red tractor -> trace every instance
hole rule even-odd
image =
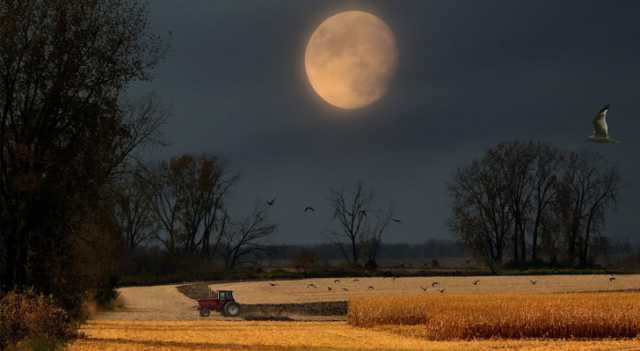
[[[234,299],[232,291],[224,290],[215,291],[209,290],[209,297],[197,300],[198,304],[198,309],[200,313],[200,316],[207,317],[209,316],[211,311],[215,311],[219,312],[224,316],[229,316],[234,317],[239,315],[240,311],[240,306]]]

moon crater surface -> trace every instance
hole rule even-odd
[[[344,109],[357,109],[367,106],[381,98],[386,92],[388,83],[395,70],[397,62],[397,50],[394,36],[390,28],[379,18],[369,13],[361,11],[347,11],[332,16],[323,21],[313,33],[307,44],[305,54],[305,70],[310,83],[316,93],[329,104]]]

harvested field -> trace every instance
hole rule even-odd
[[[475,341],[429,341],[422,339],[401,336],[384,330],[357,328],[350,326],[343,322],[283,322],[215,321],[91,321],[82,327],[85,338],[77,340],[67,347],[67,351],[93,351],[190,350],[228,350],[284,351],[305,350],[315,351],[378,350],[412,350],[455,351],[459,350],[472,351],[507,350],[529,351],[558,350],[573,351],[636,350],[640,349],[640,339],[608,340],[497,340]]]
[[[360,298],[352,300],[349,307],[348,321],[351,325],[364,327],[383,326],[388,330],[393,331],[392,325],[420,325],[414,328],[399,328],[401,334],[412,334],[426,337],[432,340],[495,338],[634,338],[640,335],[640,293],[566,293],[564,294],[542,294],[448,295],[414,296],[410,297],[397,296]],[[425,329],[422,334],[420,328]]]
[[[282,304],[336,301],[345,301],[358,297],[409,294],[441,294],[439,289],[443,289],[443,294],[543,293],[630,291],[640,291],[640,275],[617,275],[615,281],[609,282],[609,275],[556,275],[534,276],[489,276],[467,277],[400,277],[395,279],[378,277],[372,278],[326,278],[297,280],[241,282],[214,284],[209,285],[212,289],[233,290],[235,298],[242,304]],[[477,285],[472,284],[478,279]]]
[[[115,350],[121,351],[158,350],[313,350],[469,350],[473,351],[498,350],[538,351],[547,350],[640,350],[640,339],[555,340],[551,339],[508,339],[461,341],[430,341],[425,338],[426,324],[404,325],[374,325],[370,328],[355,327],[341,321],[291,321],[287,319],[306,319],[323,318],[323,316],[296,316],[287,312],[279,314],[277,309],[282,302],[299,308],[299,304],[322,306],[312,301],[321,301],[326,292],[297,296],[300,287],[314,282],[318,288],[337,285],[346,287],[351,293],[332,291],[338,307],[347,297],[382,298],[392,292],[411,295],[405,297],[447,297],[450,289],[470,298],[472,293],[489,294],[497,290],[527,291],[544,294],[555,291],[585,291],[634,289],[640,286],[639,275],[618,277],[612,285],[606,276],[485,277],[475,278],[363,278],[339,279],[314,279],[299,281],[276,281],[272,287],[269,282],[229,283],[224,285],[234,289],[240,303],[254,302],[263,313],[244,316],[250,320],[223,318],[215,314],[208,318],[199,317],[193,307],[195,302],[179,292],[176,285],[128,288],[119,289],[125,301],[125,308],[121,311],[100,314],[83,326],[82,331],[87,337],[74,341],[67,349],[72,351]],[[435,281],[446,290],[443,294],[430,284],[426,293],[419,288]],[[366,290],[367,285],[375,285],[375,290]],[[530,284],[529,279],[537,279],[537,285]],[[476,286],[471,283],[477,279],[481,279]],[[209,291],[205,285],[200,291]],[[220,285],[211,285],[215,290]]]

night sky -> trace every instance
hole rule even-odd
[[[332,215],[327,199],[329,187],[349,186],[359,179],[374,187],[381,204],[392,203],[403,223],[392,226],[384,239],[389,242],[422,242],[430,238],[451,238],[446,225],[450,209],[445,185],[457,168],[482,155],[487,148],[500,142],[538,140],[572,150],[598,150],[620,169],[624,184],[618,208],[610,217],[609,234],[634,240],[639,223],[640,173],[640,24],[640,1],[453,1],[302,1],[194,1],[152,0],[150,4],[152,30],[170,42],[171,49],[156,70],[153,82],[134,86],[133,93],[154,90],[174,111],[163,133],[171,145],[156,152],[150,159],[166,158],[184,153],[221,155],[242,177],[231,199],[234,215],[249,213],[255,200],[278,196],[271,217],[280,227],[272,243],[324,243]],[[398,67],[385,96],[374,104],[358,110],[341,110],[326,103],[313,92],[304,72],[304,48],[312,32],[325,18],[345,10],[365,10],[384,20],[396,35]],[[606,103],[612,104],[608,117],[610,135],[623,143],[611,145],[587,144],[593,116]],[[306,204],[316,207],[315,215],[302,213]]]

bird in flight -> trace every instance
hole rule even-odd
[[[315,209],[314,208],[310,206],[306,206],[304,210],[304,212],[307,212],[312,211],[310,212],[315,212]]]
[[[609,281],[612,282],[617,279],[616,278],[616,277],[612,275],[609,276]]]
[[[435,286],[439,285],[439,282],[436,281],[432,283],[432,287],[437,287]]]
[[[532,279],[531,278],[530,282],[532,285],[536,285],[537,281]]]
[[[475,285],[473,286],[478,285],[479,281],[480,280],[475,280],[475,282],[474,280],[472,284]]]
[[[401,220],[397,218],[392,218],[392,221],[396,223],[401,223]]]
[[[270,282],[269,285],[273,287],[276,287],[274,286],[278,285],[272,282]]]
[[[275,196],[274,198],[270,199],[272,200],[267,201],[268,206],[273,206],[276,200]]]
[[[619,141],[609,137],[608,126],[606,119],[607,114],[609,109],[609,103],[602,108],[594,118],[593,121],[594,130],[592,135],[587,139],[592,142],[599,143],[619,143]]]
[[[428,289],[427,287],[420,286],[421,289],[426,292]]]

